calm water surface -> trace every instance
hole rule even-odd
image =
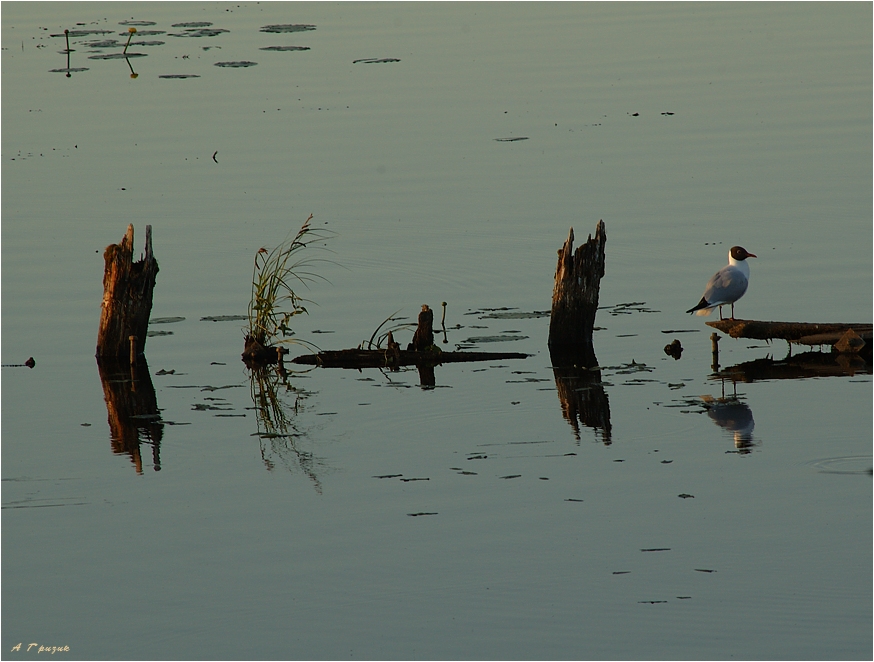
[[[758,255],[738,317],[790,321],[872,321],[871,8],[869,4],[608,4],[4,3],[2,10],[2,364],[36,360],[36,368],[2,368],[3,657],[28,658],[27,645],[66,646],[75,659],[355,658],[410,659],[871,659],[871,369],[754,372],[750,362],[786,358],[786,344],[722,339],[720,367],[744,366],[745,381],[714,377],[705,320],[684,315],[735,243]],[[291,436],[267,437],[240,354],[243,322],[201,319],[246,314],[253,254],[293,232],[312,213],[316,224],[338,233],[308,295],[310,316],[294,318],[297,336],[329,350],[358,346],[392,313],[414,320],[421,304],[447,303],[445,348],[525,352],[529,359],[438,366],[435,388],[420,388],[418,372],[316,370],[293,376],[276,391]],[[103,387],[93,356],[102,292],[103,248],[120,240],[132,222],[138,251],[150,223],[160,268],[146,355],[161,415],[160,442],[123,450],[111,440]],[[601,218],[607,226],[607,261],[596,340],[610,430],[564,419],[546,343],[555,256],[571,225],[583,240]],[[686,349],[677,362],[662,351],[676,337]],[[93,32],[71,37],[68,61],[63,30]],[[117,58],[134,26],[128,60]]]

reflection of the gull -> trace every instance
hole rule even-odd
[[[273,470],[279,461],[288,471],[293,471],[295,464],[309,477],[318,493],[322,494],[322,486],[316,470],[322,468],[321,461],[310,452],[301,450],[297,446],[297,441],[305,436],[294,424],[294,416],[298,413],[304,393],[296,389],[288,383],[286,370],[281,366],[275,367],[252,367],[250,371],[250,392],[256,413],[262,460],[269,471]],[[294,396],[294,403],[288,406],[279,396],[277,392],[280,388]]]
[[[155,391],[151,381],[147,362],[144,357],[140,357],[135,365],[130,365],[126,362],[103,358],[98,360],[98,368],[107,407],[112,447],[114,453],[130,455],[138,474],[142,474],[143,470],[140,444],[145,443],[152,445],[153,467],[155,471],[161,470],[160,455],[160,446],[163,433],[163,425],[158,409]]]
[[[754,422],[752,412],[748,405],[740,401],[737,395],[732,395],[727,397],[715,398],[709,395],[701,396],[708,415],[716,425],[728,431],[732,434],[735,446],[739,453],[749,453],[754,445],[753,436]]]
[[[759,380],[790,379],[833,376],[852,376],[858,373],[865,374],[872,374],[872,366],[864,357],[857,354],[844,354],[833,352],[807,352],[777,360],[765,357],[726,368],[711,376],[711,379],[729,378],[734,381],[751,382]]]
[[[610,413],[608,397],[601,381],[601,373],[597,368],[589,369],[579,366],[586,365],[598,365],[593,356],[580,356],[551,350],[550,355],[557,391],[560,399],[563,416],[573,429],[575,438],[580,441],[580,424],[595,429],[596,434],[605,445],[611,444],[611,430]]]

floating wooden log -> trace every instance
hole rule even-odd
[[[291,363],[303,365],[314,365],[327,368],[346,368],[351,369],[374,368],[388,368],[413,365],[439,365],[445,363],[474,362],[479,361],[524,359],[530,356],[523,353],[501,352],[455,352],[398,350],[394,352],[387,349],[345,349],[347,350],[326,351],[316,354],[302,355],[291,359]]]
[[[98,358],[124,359],[134,363],[136,356],[142,355],[144,351],[156,277],[159,269],[153,254],[151,225],[146,225],[145,255],[140,261],[133,262],[134,227],[130,224],[121,243],[107,246],[104,253],[105,269],[103,282],[104,290],[96,354]]]
[[[575,363],[585,368],[598,364],[594,354],[593,333],[596,312],[598,307],[600,280],[605,274],[605,253],[606,233],[604,223],[602,219],[597,226],[594,240],[590,234],[587,242],[573,251],[574,234],[572,227],[563,246],[558,252],[558,263],[556,268],[548,342],[550,350],[565,356],[577,356]]]
[[[872,324],[858,323],[812,323],[790,322],[772,322],[736,319],[707,322],[706,324],[734,338],[743,338],[763,340],[783,339],[790,343],[814,346],[819,345],[832,345],[838,352],[858,353],[864,350],[870,354],[872,337]]]
[[[367,349],[360,348],[323,352],[295,357],[291,362],[297,364],[350,369],[377,368],[387,368],[395,370],[401,366],[416,365],[419,369],[422,386],[433,386],[435,382],[433,367],[445,363],[450,363],[528,358],[527,354],[502,352],[443,352],[434,344],[433,325],[433,312],[427,305],[423,305],[418,317],[418,325],[411,342],[406,350],[401,349],[390,331],[387,335],[387,348]]]

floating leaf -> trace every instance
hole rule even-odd
[[[266,51],[283,52],[290,51],[305,51],[310,50],[310,47],[292,46],[269,46],[267,47],[263,47],[258,50]]]
[[[248,67],[255,66],[259,63],[248,61],[231,61],[229,62],[218,62],[213,66],[228,68],[243,68]]]
[[[263,26],[260,30],[261,32],[270,33],[288,33],[297,32],[312,31],[316,29],[316,25],[302,24],[280,24],[276,25],[271,25]]]

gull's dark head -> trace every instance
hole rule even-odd
[[[757,256],[749,252],[741,246],[733,246],[730,250],[730,255],[734,260],[738,261],[742,261],[750,257],[756,258]]]

